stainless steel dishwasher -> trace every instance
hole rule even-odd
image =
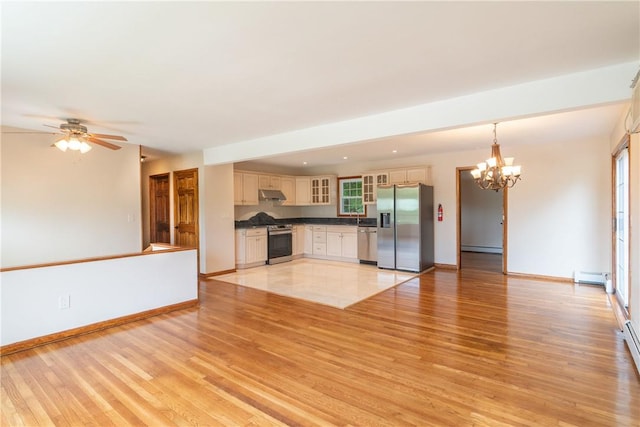
[[[377,264],[377,227],[366,227],[358,227],[358,257],[361,263]]]

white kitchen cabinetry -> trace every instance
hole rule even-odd
[[[327,248],[327,240],[326,226],[313,226],[313,243],[312,254],[315,255],[325,256]]]
[[[393,170],[389,171],[389,184],[397,184],[418,183],[422,183],[427,184],[427,169],[423,167],[421,168],[412,168]]]
[[[363,186],[363,191],[362,195],[364,204],[375,204],[377,200],[377,185],[385,185],[389,183],[389,172],[373,172],[373,173],[362,174]]]
[[[281,190],[281,177],[274,175],[259,175],[259,189],[266,189]]]
[[[320,176],[316,177],[311,177],[311,204],[316,205],[327,205],[331,204],[330,196],[330,192],[331,186],[330,187],[331,180],[329,176]]]
[[[309,205],[311,204],[311,177],[295,177],[295,204],[300,206]]]
[[[342,258],[357,259],[357,227],[343,226],[327,226],[326,237],[326,252],[327,256]]]
[[[303,252],[305,256],[308,255],[312,255],[313,251],[313,226],[309,225],[305,225],[304,228],[304,247]]]
[[[294,225],[292,231],[292,235],[293,249],[292,254],[294,258],[302,257],[305,251],[305,225]]]
[[[259,205],[258,194],[258,175],[238,172],[234,172],[234,205]]]
[[[281,177],[280,188],[282,192],[286,198],[286,200],[282,202],[282,206],[289,206],[296,205],[296,189],[295,178],[291,177]]]
[[[246,268],[265,264],[267,260],[267,233],[266,228],[256,228],[254,229],[240,229],[236,230],[236,268]]]

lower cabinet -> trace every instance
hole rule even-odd
[[[326,256],[346,258],[357,259],[357,227],[341,226],[328,226],[326,234]]]
[[[312,254],[314,255],[325,256],[327,253],[327,240],[326,226],[313,226],[313,245]]]
[[[240,229],[236,230],[236,268],[246,268],[265,264],[267,260],[268,249],[267,242],[267,233],[266,228],[257,228],[255,229]]]
[[[292,232],[292,253],[293,257],[300,257],[304,254],[306,241],[305,238],[305,226],[301,225],[294,225]]]
[[[304,226],[304,247],[303,252],[305,256],[312,255],[313,251],[313,226],[309,225],[305,225],[307,226]]]
[[[292,232],[292,254],[294,258],[307,257],[340,261],[357,262],[357,227],[349,226],[309,225],[294,225]],[[267,262],[268,252],[267,228],[249,228],[247,229],[237,229],[235,233],[236,247],[236,268],[241,269],[263,265]]]

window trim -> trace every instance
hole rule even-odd
[[[366,217],[367,213],[367,206],[364,202],[362,197],[363,183],[362,176],[361,175],[357,176],[352,176],[338,177],[337,180],[337,217],[344,217],[351,218],[359,216],[360,217]],[[343,199],[343,188],[342,181],[348,181],[351,180],[360,180],[360,198],[363,211],[358,213],[342,213]]]

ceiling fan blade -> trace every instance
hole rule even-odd
[[[55,135],[59,133],[41,131],[2,131],[2,134],[31,134],[50,135]]]
[[[90,136],[95,137],[107,139],[112,139],[120,141],[128,141],[127,139],[121,136],[114,135],[100,134],[95,133],[91,133]]]
[[[54,128],[59,130],[60,129],[59,126],[56,126],[45,124],[43,126]]]
[[[95,144],[114,150],[119,150],[121,147],[117,145],[111,143],[94,137],[93,136],[89,136],[88,135],[87,140]]]

